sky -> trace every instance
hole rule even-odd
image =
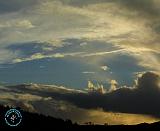
[[[0,85],[16,85],[26,83],[34,83],[48,85],[55,85],[59,87],[63,86],[68,89],[81,90],[85,90],[87,87],[87,82],[90,81],[95,85],[102,85],[107,90],[117,90],[117,88],[135,88],[137,85],[138,77],[141,77],[148,72],[152,72],[151,76],[160,74],[160,4],[160,0],[76,0],[29,0],[25,1],[21,0],[0,0]],[[138,113],[143,114],[143,112],[136,112],[126,109],[121,108],[114,112],[126,113]],[[78,101],[74,102],[67,99],[66,100],[77,106],[80,106],[75,108],[84,108],[88,111],[85,106],[77,105]],[[103,104],[99,106],[105,111],[101,111],[102,114],[105,113],[106,106],[102,106]],[[90,111],[98,105],[91,107]],[[150,113],[150,115],[155,115],[154,113]],[[138,97],[137,93],[133,94]],[[110,111],[114,111],[112,107]],[[120,100],[122,98],[116,98]]]

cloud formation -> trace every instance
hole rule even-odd
[[[160,92],[160,88],[159,81],[160,83],[160,78],[158,75],[151,72],[146,72],[148,73],[143,74],[141,78],[138,78],[138,84],[136,87],[128,88],[124,87],[117,89],[116,89],[109,93],[103,94],[105,95],[91,94],[85,95],[81,94],[66,96],[66,100],[67,99],[77,105],[84,108],[96,108],[100,107],[107,111],[111,111],[127,113],[142,114],[146,114],[155,116],[159,117],[160,116],[159,112],[160,108],[158,105],[159,101],[160,101],[159,96]],[[76,97],[77,99],[77,100],[75,99]]]
[[[60,99],[71,102],[72,103],[79,107],[84,108],[102,108],[106,111],[112,111],[124,113],[144,114],[152,115],[158,117],[159,117],[159,113],[160,107],[158,106],[159,100],[160,88],[159,86],[160,78],[157,74],[150,72],[146,72],[148,73],[143,74],[141,78],[138,78],[138,85],[135,87],[129,88],[124,87],[118,88],[108,93],[104,94],[76,93],[71,93],[67,94],[59,95],[58,99]],[[52,94],[51,90],[47,93]],[[55,94],[52,95],[54,96],[56,100]]]
[[[31,85],[26,85],[12,86],[8,88],[10,91],[15,92],[19,91],[20,92],[25,92],[34,95],[32,96],[37,95],[46,98],[54,99],[60,101],[65,101],[70,103],[80,108],[89,109],[96,109],[100,108],[107,112],[132,113],[130,114],[140,114],[153,116],[159,118],[160,116],[159,112],[160,110],[159,101],[160,101],[159,97],[160,93],[160,76],[152,72],[147,72],[142,75],[142,76],[138,78],[138,84],[132,87],[117,87],[117,88],[113,90],[109,90],[104,93],[103,94],[98,91],[96,92],[89,92],[84,90],[68,89],[68,88],[49,85],[39,85],[35,84]],[[23,100],[23,98],[27,95],[24,95],[24,97],[15,97],[21,100]],[[36,97],[30,97],[33,98],[38,98]],[[113,86],[113,81],[112,84]],[[45,99],[48,100],[50,99]]]
[[[22,20],[14,21],[3,23],[5,24],[1,23],[3,24],[0,24],[0,28],[23,28],[27,29],[32,28],[35,26],[33,25],[32,24],[29,20],[24,20],[26,19]]]
[[[138,78],[138,85],[134,87],[123,87],[104,93],[106,94],[101,94],[94,92],[90,92],[62,87],[51,85],[28,84],[13,86],[4,87],[0,87],[1,93],[0,95],[1,99],[1,104],[5,104],[15,106],[19,106],[24,109],[32,112],[36,112],[55,117],[66,119],[70,119],[77,122],[83,124],[90,121],[95,123],[102,124],[106,123],[114,125],[117,124],[136,124],[146,122],[150,123],[155,122],[159,120],[159,112],[160,108],[158,105],[159,101],[160,87],[159,88],[160,77],[156,74],[152,72],[147,72],[142,75],[142,77]]]
[[[23,1],[17,0],[12,0],[11,2],[0,0],[0,13],[3,13],[1,14],[6,13],[10,13],[22,10],[25,8],[29,7],[37,3],[39,1],[37,0],[32,1],[34,0]]]
[[[5,50],[5,47],[16,43],[22,43],[26,42],[26,44],[32,41],[44,41],[44,43],[50,41],[73,38],[80,39],[90,39],[98,41],[106,41],[106,48],[109,44],[115,47],[120,47],[116,50],[123,49],[122,53],[136,58],[139,65],[152,70],[159,72],[159,68],[160,62],[158,55],[159,55],[159,16],[160,12],[159,5],[160,4],[158,0],[140,0],[142,1],[134,0],[113,0],[115,1],[107,0],[88,0],[84,1],[72,0],[34,0],[28,0],[27,2],[23,2],[18,0],[14,0],[11,2],[5,2],[1,0],[0,3],[1,7],[0,14],[1,19],[0,22],[0,46],[1,50]],[[103,55],[107,55],[110,50],[103,50],[96,52],[90,51],[91,45],[87,53],[82,56],[90,56],[94,57],[99,56],[99,58],[95,58],[99,61]],[[20,60],[19,56],[13,55],[18,59],[14,61],[22,62],[29,59],[23,58]],[[0,63],[8,62],[14,58],[7,56],[9,57],[5,57],[6,61],[1,61]],[[63,54],[55,54],[52,58],[62,58]],[[35,57],[34,53],[32,57],[39,59],[39,57]],[[43,55],[42,59],[45,57],[42,52],[39,52]],[[12,52],[11,50],[7,50],[7,52]],[[85,48],[86,44],[81,47]],[[52,48],[44,48],[49,50]],[[16,54],[21,55],[17,51]],[[146,58],[150,58],[149,62]],[[67,53],[73,53],[72,51]]]

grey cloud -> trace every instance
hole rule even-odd
[[[160,18],[159,20],[160,16],[160,2],[157,0],[117,0],[117,1],[121,6],[126,8],[132,12],[136,12],[137,13],[136,17],[140,18],[144,19],[142,18],[147,18],[147,21],[151,22],[147,25],[145,26],[150,26],[153,30],[154,31],[157,33],[159,33],[159,24]]]
[[[31,93],[34,95],[39,95],[45,97],[51,97],[56,100],[61,101],[65,101],[71,103],[76,106],[80,108],[89,109],[94,109],[101,108],[106,111],[118,112],[123,113],[143,114],[152,115],[158,117],[160,117],[160,108],[159,104],[160,100],[160,87],[159,83],[160,83],[160,76],[152,72],[147,72],[142,75],[142,77],[138,78],[138,83],[136,87],[121,87],[114,91],[105,93],[106,94],[95,93],[83,91],[78,91],[75,89],[68,89],[64,87],[51,86],[35,85],[25,85],[13,86],[9,88],[16,91],[17,91],[17,89],[24,92]]]
[[[73,6],[80,6],[78,7],[86,6],[86,5],[99,3],[111,1],[112,0],[60,0],[65,4],[69,4]]]
[[[153,37],[149,39],[151,40],[151,39],[155,37],[155,39],[151,42],[156,46],[159,40],[159,37],[155,35],[159,34],[160,30],[159,32],[160,14],[160,2],[157,0],[112,0],[96,1],[97,0],[90,1],[92,0],[80,1],[78,3],[78,0],[67,0],[71,3],[69,4],[77,3],[73,5],[75,5],[86,6],[90,4],[104,3],[115,3],[114,6],[119,10],[117,10],[115,15],[120,14],[119,15],[120,17],[123,16],[123,17],[127,17],[127,19],[131,20],[135,20],[135,22],[133,24],[139,21],[143,23],[144,21],[144,26],[150,30],[153,35]],[[117,36],[121,38],[127,39],[128,35],[130,37],[134,37],[130,34],[132,34],[132,31],[131,33],[127,32],[123,37],[123,35]],[[147,42],[150,40],[146,41],[145,42],[143,45],[141,42],[137,42],[142,44],[140,45],[142,46],[147,46]],[[121,9],[124,10],[122,14],[121,13],[119,14],[119,13]],[[141,38],[144,36],[140,36]],[[108,13],[107,11],[106,14]],[[134,35],[134,32],[133,33]]]
[[[24,9],[28,7],[32,6],[38,2],[38,0],[24,0],[26,1],[22,0],[10,0],[12,1],[8,0],[0,0],[0,13],[8,13],[18,11],[22,9]]]
[[[117,0],[118,2],[124,6],[125,6],[130,9],[134,11],[139,11],[139,14],[140,12],[142,16],[145,14],[149,15],[156,16],[160,14],[159,10],[160,12],[160,10],[155,7],[155,1],[153,0]]]
[[[144,92],[147,91],[147,92],[152,91],[159,92],[160,90],[160,86],[159,88],[160,84],[159,86],[160,80],[160,78],[158,74],[153,74],[155,73],[147,72],[149,73],[144,73],[146,74],[142,75],[142,77],[138,79],[138,89],[144,91]]]
[[[144,114],[153,115],[159,117],[160,117],[160,107],[158,103],[159,103],[160,99],[159,94],[160,96],[160,86],[159,88],[160,77],[154,73],[148,72],[149,73],[145,73],[142,77],[138,79],[138,84],[136,88],[123,88],[117,89],[117,90],[110,93],[102,94],[104,95],[98,94],[86,94],[88,95],[81,94],[73,94],[69,96],[65,96],[67,97],[65,99],[70,101],[79,106],[85,108],[96,108],[100,107],[107,111],[112,111],[126,113]]]
[[[149,15],[156,16],[160,14],[159,10],[160,12],[159,8],[158,8],[155,6],[158,2],[155,0],[83,0],[85,1],[81,0],[83,1],[77,0],[61,0],[64,4],[68,4],[76,6],[84,6],[94,4],[100,3],[104,3],[113,2],[118,3],[123,6],[124,6],[133,11],[137,11],[142,15],[147,14],[145,15]]]

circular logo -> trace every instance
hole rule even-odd
[[[21,123],[22,117],[21,113],[19,113],[21,112],[16,109],[11,109],[7,111],[5,115],[5,121],[7,125],[12,126],[17,126]]]

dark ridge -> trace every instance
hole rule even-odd
[[[14,108],[20,111],[22,115],[22,120],[20,124],[18,126],[14,127],[10,127],[10,126],[6,124],[5,117],[6,112],[10,109],[9,107],[5,107],[0,105],[0,129],[3,128],[53,128],[58,126],[63,127],[69,127],[77,125],[76,122],[74,125],[71,120],[64,120],[56,118],[51,117],[49,116],[45,116],[41,114],[33,113],[24,111],[19,108]]]
[[[49,116],[45,116],[41,114],[27,112],[20,109],[21,108],[15,108],[20,111],[22,115],[22,119],[21,123],[17,126],[16,127],[12,127],[6,124],[5,120],[5,116],[6,112],[10,109],[9,107],[5,107],[0,105],[0,129],[6,128],[25,129],[44,129],[59,129],[59,130],[63,128],[64,129],[96,129],[94,128],[101,129],[122,129],[131,129],[131,128],[135,129],[142,128],[146,129],[151,128],[159,128],[160,130],[160,122],[158,122],[150,124],[144,123],[136,125],[115,125],[113,126],[109,125],[106,123],[103,125],[94,125],[96,124],[89,122],[85,124],[87,125],[79,125],[76,123],[72,123],[72,121],[70,120],[64,120],[56,118],[51,117]]]

